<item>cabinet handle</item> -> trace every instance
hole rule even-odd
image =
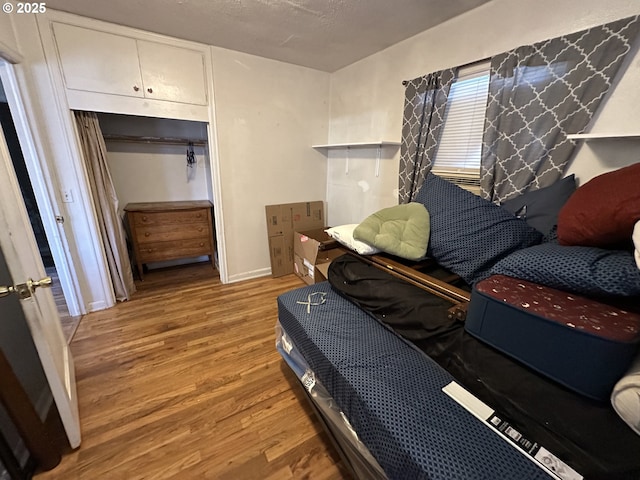
[[[151,94],[152,92],[153,94],[153,90],[150,86],[148,89],[147,87],[147,92]]]
[[[133,88],[134,91],[138,92],[140,89],[137,85],[134,85]]]

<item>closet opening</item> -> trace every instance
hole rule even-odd
[[[203,122],[107,113],[97,113],[98,121],[105,141],[108,169],[117,196],[118,212],[126,233],[128,254],[135,282],[143,281],[148,271],[209,261],[212,276],[219,275],[213,212],[214,195],[208,139],[208,124]],[[203,208],[202,213],[193,208]]]

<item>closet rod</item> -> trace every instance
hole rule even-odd
[[[103,134],[105,141],[127,142],[136,143],[161,144],[170,145],[187,145],[191,143],[195,146],[204,146],[208,143],[204,140],[193,140],[185,138],[159,137],[138,136],[126,135],[121,135]]]

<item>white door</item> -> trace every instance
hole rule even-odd
[[[80,443],[80,427],[78,411],[73,358],[64,337],[55,303],[51,292],[45,288],[35,288],[30,297],[22,299],[20,303],[61,418],[71,446],[76,449]],[[0,245],[13,281],[19,284],[27,283],[31,279],[37,281],[45,277],[45,271],[22,197],[2,130],[0,129]],[[6,315],[0,302],[0,319]]]

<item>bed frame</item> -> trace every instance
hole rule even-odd
[[[453,305],[449,310],[449,316],[464,321],[466,317],[467,306],[470,299],[470,292],[462,279],[457,275],[441,267],[432,259],[428,258],[417,262],[398,258],[384,253],[372,255],[361,255],[348,250],[348,253],[357,257],[367,263],[428,292],[450,301]]]

